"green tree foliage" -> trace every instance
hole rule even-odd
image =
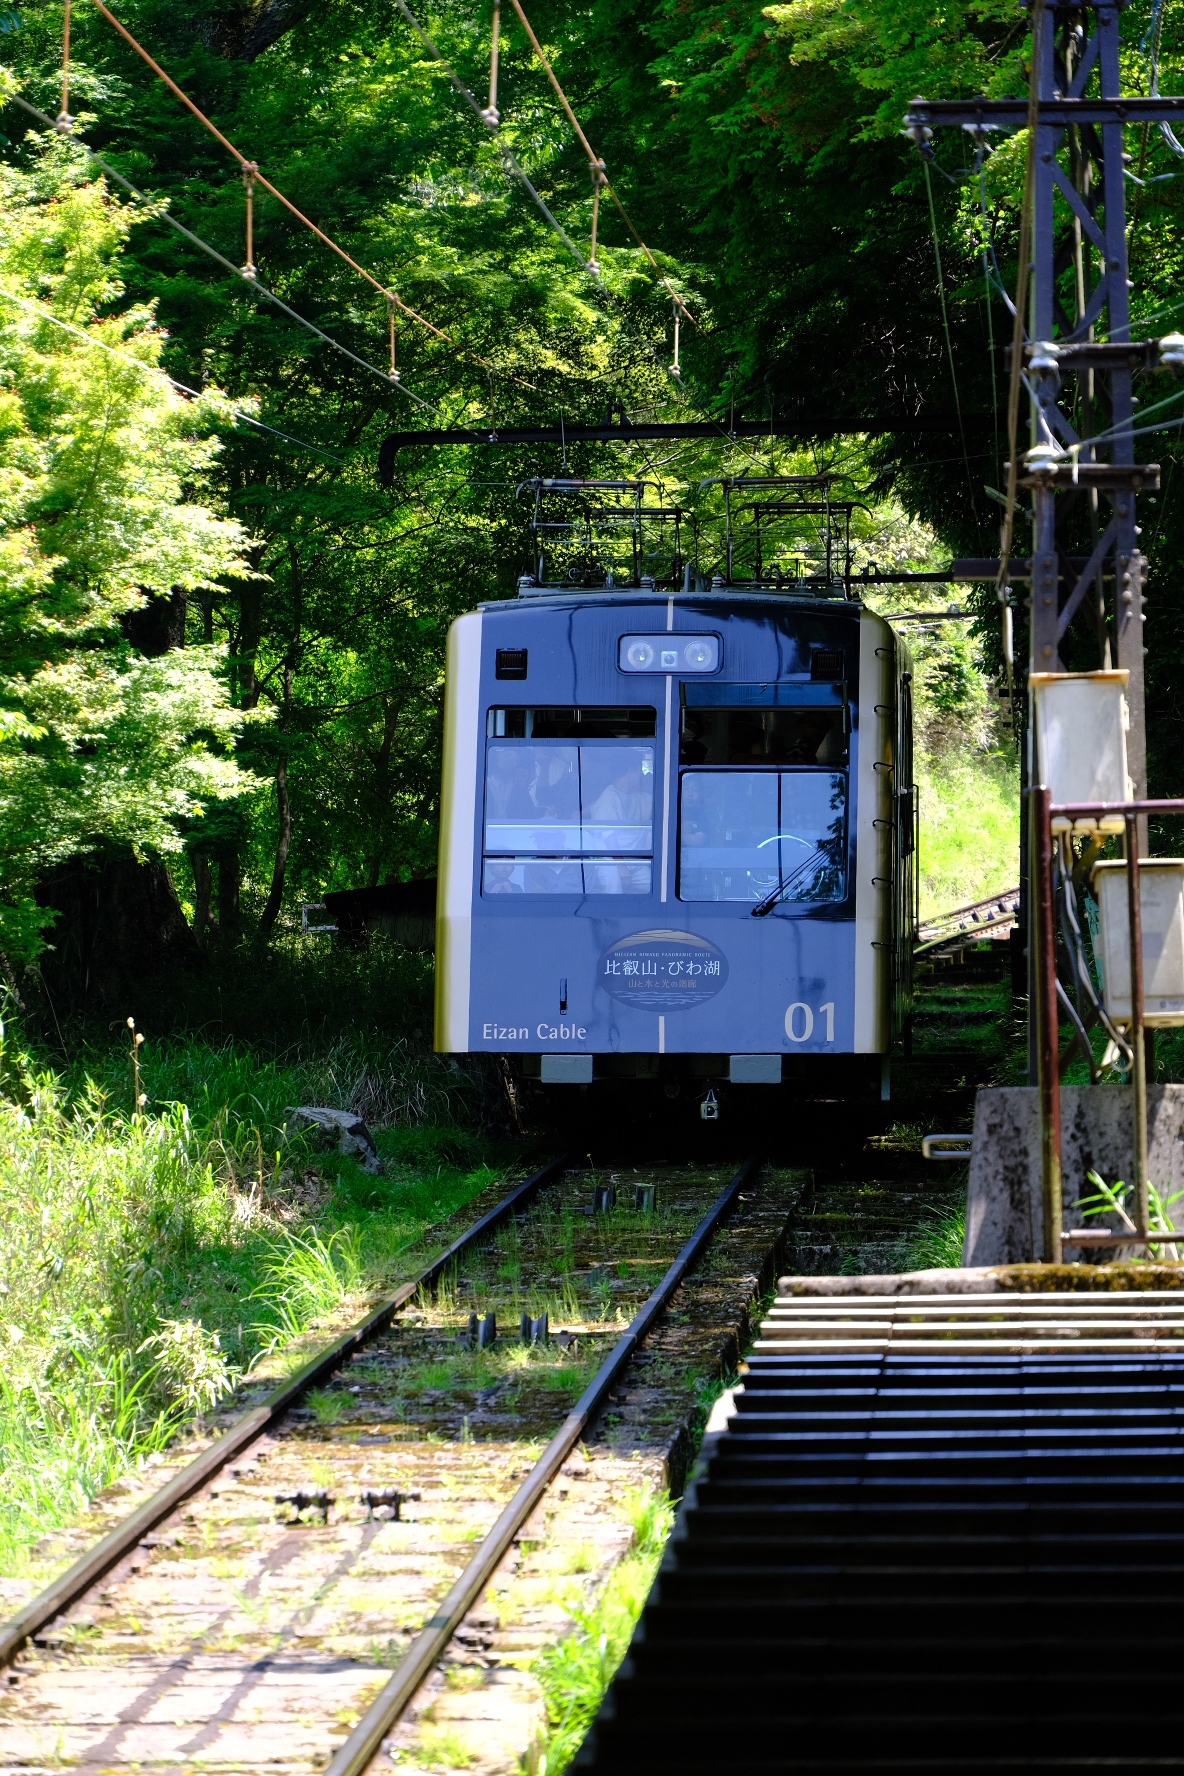
[[[249,782],[230,755],[241,719],[228,700],[215,646],[144,659],[121,638],[120,622],[156,595],[213,586],[220,577],[244,574],[244,531],[195,497],[216,463],[213,427],[226,419],[227,404],[214,390],[195,402],[176,393],[158,368],[164,340],[149,306],[112,307],[123,294],[118,263],[131,218],[85,170],[85,160],[71,145],[41,144],[24,168],[0,165],[0,430],[0,873],[0,947],[28,954],[40,919],[30,892],[45,866],[105,839],[166,851],[179,849],[178,820],[199,811],[209,797],[233,797]]]
[[[199,875],[210,860],[233,873],[245,861],[265,934],[286,893],[432,872],[443,645],[449,620],[482,598],[509,594],[529,555],[520,479],[559,466],[541,451],[404,450],[390,493],[374,483],[377,445],[390,428],[455,422],[479,427],[600,417],[610,404],[658,411],[681,398],[667,373],[670,300],[644,253],[620,230],[602,229],[602,282],[590,279],[546,226],[521,186],[506,180],[496,146],[393,7],[308,9],[271,1],[238,11],[147,1],[123,10],[128,25],[224,131],[309,216],[430,325],[396,313],[397,385],[387,377],[387,302],[263,191],[256,190],[254,252],[261,282],[371,367],[368,372],[310,334],[156,221],[138,230],[125,258],[129,288],[156,308],[167,329],[163,360],[182,381],[260,398],[259,419],[288,436],[227,424],[217,471],[226,508],[250,531],[257,578],[222,584],[190,601],[190,639],[229,646],[233,694],[241,709],[271,709],[275,724],[252,732],[242,758],[275,785],[253,801],[248,829],[217,806],[186,835]],[[95,13],[78,9],[71,88],[83,138],[236,264],[245,257],[243,184],[234,162]],[[503,42],[508,140],[587,250],[592,188],[521,30]],[[47,7],[4,41],[30,100],[56,111],[61,11]],[[485,22],[452,5],[424,19],[467,77],[479,84]],[[21,165],[29,151],[17,126],[12,157]],[[596,453],[582,452],[572,463],[595,468]]]
[[[387,301],[258,186],[253,257],[266,286],[371,367],[358,367],[154,218],[133,233],[123,263],[129,291],[164,323],[163,361],[182,381],[257,400],[266,431],[225,417],[214,472],[225,509],[249,531],[256,578],[220,582],[189,601],[190,642],[228,646],[234,702],[277,718],[250,733],[239,757],[268,784],[237,811],[216,805],[186,832],[198,901],[212,861],[246,877],[264,932],[297,893],[432,872],[443,639],[450,618],[484,598],[508,596],[529,555],[520,480],[560,466],[549,449],[405,448],[389,493],[373,480],[378,444],[387,431],[448,422],[478,428],[597,419],[611,406],[638,417],[719,419],[719,443],[663,452],[637,446],[572,449],[575,471],[647,474],[708,520],[714,511],[697,478],[747,468],[845,466],[875,502],[887,495],[938,533],[942,554],[995,551],[1003,443],[998,417],[1005,310],[982,276],[983,219],[969,142],[942,143],[932,189],[962,427],[955,412],[924,169],[897,131],[909,95],[1023,89],[1025,21],[1001,0],[963,0],[938,12],[881,0],[806,0],[765,8],[751,0],[605,0],[577,7],[532,0],[530,16],[634,220],[696,319],[682,328],[682,377],[671,376],[671,295],[608,203],[600,210],[601,283],[586,276],[504,169],[497,146],[390,0],[316,8],[289,0],[125,0],[119,15],[233,143],[359,263],[431,324],[396,313],[399,384],[387,378]],[[77,9],[70,99],[81,137],[236,266],[246,257],[244,193],[238,165],[96,12]],[[499,100],[504,135],[566,230],[587,251],[592,201],[587,163],[516,20],[505,11]],[[61,7],[47,3],[0,42],[25,95],[51,113],[58,108]],[[486,8],[433,0],[415,12],[482,102],[489,44]],[[1002,146],[985,163],[986,216],[1004,283],[1012,282],[1020,142]],[[726,442],[729,412],[798,419],[806,455]],[[1171,183],[1140,188],[1136,247],[1151,229],[1169,282]],[[8,110],[11,166],[31,164],[25,121]],[[877,435],[834,440],[835,424],[863,431],[875,415]],[[1143,26],[1133,8],[1124,27],[1133,46]],[[1158,170],[1166,150],[1151,142],[1147,170]]]

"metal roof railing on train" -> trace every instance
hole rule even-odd
[[[633,584],[640,583],[648,559],[643,528],[647,523],[674,526],[673,548],[649,551],[649,555],[669,554],[671,579],[676,580],[684,568],[681,527],[688,514],[679,506],[644,506],[645,490],[659,485],[648,479],[603,479],[561,475],[528,477],[517,485],[517,496],[530,489],[535,497],[530,526],[534,541],[532,571],[526,583],[593,585],[598,575],[602,584],[612,586],[628,552],[628,571]],[[569,508],[556,514],[545,502],[555,499],[566,500]],[[628,502],[602,497],[628,495]]]
[[[737,515],[751,510],[752,522],[746,539],[755,551],[755,583],[763,583],[767,576],[764,561],[764,552],[770,523],[801,518],[823,520],[817,540],[821,545],[825,559],[816,573],[797,576],[796,583],[812,588],[833,588],[849,599],[852,573],[851,520],[854,509],[869,510],[860,500],[832,498],[832,487],[850,478],[830,471],[810,475],[741,475],[705,478],[699,487],[721,486],[724,494],[726,584],[736,582]],[[735,504],[735,495],[777,489],[782,497]],[[842,568],[838,570],[836,541],[841,548]],[[768,573],[777,573],[775,554]],[[836,540],[837,521],[841,532]]]

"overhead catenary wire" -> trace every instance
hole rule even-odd
[[[151,199],[84,141],[74,138],[90,159],[138,201],[151,209],[155,218],[164,222],[233,276],[240,286],[271,303],[289,317],[356,365],[378,377],[389,386],[394,386],[415,404],[443,419],[445,415],[433,404],[416,394],[401,381],[392,385],[389,373],[363,358],[295,310],[257,278],[244,279],[239,269],[217,249],[197,235]],[[19,96],[12,94],[9,100],[51,130],[55,127],[53,119]]]
[[[598,267],[594,268],[552,212],[509,147],[497,132],[500,123],[494,103],[496,95],[491,91],[490,107],[482,107],[477,99],[456,73],[451,64],[420,24],[404,0],[395,0],[396,6],[430,55],[441,64],[453,88],[470,106],[479,120],[494,129],[494,144],[506,171],[522,185],[550,227],[586,273],[603,287]]]
[[[493,129],[493,141],[506,172],[522,185],[546,221],[596,287],[607,296],[611,296],[604,283],[599,266],[591,265],[546,204],[515,157],[500,136],[500,116],[492,106],[483,107],[429,34],[425,31],[405,0],[395,0],[396,6],[430,56],[439,63],[455,92],[465,101],[479,121]],[[727,428],[713,415],[708,413],[692,399],[690,405],[719,427],[721,438],[728,439]],[[641,335],[635,335],[637,343],[657,366],[659,361],[652,344]],[[687,394],[680,367],[677,362],[672,366],[661,366]],[[677,309],[687,310],[676,293],[671,291]],[[745,446],[740,447],[754,463],[760,460]]]
[[[177,391],[195,399],[206,398],[203,394],[170,375],[161,365],[150,363],[97,338],[85,330],[53,314],[51,310],[0,285],[0,298],[14,303],[105,354],[115,358],[152,377],[159,377]],[[279,437],[289,443],[339,464],[344,464],[346,459],[258,420],[245,410],[231,403],[231,410],[236,418]]]
[[[483,106],[412,12],[406,0],[394,0],[397,8],[432,58],[439,63],[454,90],[462,98],[481,122],[492,129],[494,144],[508,174],[517,179],[534,202],[546,221],[597,288],[607,296],[611,296],[604,283],[599,267],[590,263],[548,207],[513,154],[500,136],[500,115]],[[722,438],[728,439],[727,427],[689,396],[693,408],[718,427]],[[676,361],[672,366],[659,366],[673,377],[683,391],[690,396],[682,377],[680,364]],[[657,366],[659,361],[652,344],[641,335],[634,335],[637,343]],[[676,308],[693,320],[684,304],[667,280],[663,278]],[[746,446],[740,446],[746,456],[758,464],[760,459]]]
[[[550,64],[519,0],[511,0],[512,5],[551,84],[593,169],[594,189],[598,173],[600,185],[608,194],[629,231],[648,259],[674,301],[691,324],[695,325],[694,316],[678,295],[673,285],[661,270],[654,255],[637,230],[616,193],[604,170],[604,163],[591,146]]]
[[[970,470],[967,444],[949,324],[935,206],[933,195],[929,159],[923,159],[923,166],[935,260],[940,311],[963,460],[972,512],[975,504],[974,488]]]
[[[259,170],[258,163],[250,160],[222,133],[140,43],[105,4],[105,0],[92,0],[97,9],[202,125],[232,156],[244,172],[273,195],[282,205],[356,273],[412,319],[463,355],[495,374],[508,374],[456,340],[409,305],[398,293],[381,283],[330,236],[308,217]]]

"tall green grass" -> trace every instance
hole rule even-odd
[[[532,1665],[544,1691],[548,1722],[545,1742],[536,1767],[538,1776],[562,1776],[575,1756],[626,1651],[652,1585],[675,1515],[669,1496],[645,1484],[626,1495],[621,1508],[633,1531],[634,1543],[628,1555],[614,1567],[592,1603],[574,1606],[566,1599],[576,1630],[545,1653]]]
[[[910,1239],[902,1267],[907,1271],[934,1268],[958,1268],[962,1267],[965,1236],[966,1206],[965,1194],[959,1194],[942,1203],[930,1205],[922,1214]]]
[[[1019,880],[1019,773],[1006,756],[945,753],[939,758],[918,754],[920,911],[922,917],[970,903],[1016,885]]]
[[[464,1088],[451,1097],[444,1065],[399,1043],[340,1041],[321,1051],[261,1061],[241,1044],[184,1040],[140,1050],[144,1105],[134,1108],[130,1050],[121,1048],[56,1075],[26,1056],[0,1029],[0,1500],[0,1566],[15,1567],[31,1539],[75,1513],[118,1473],[166,1444],[180,1424],[211,1407],[262,1354],[399,1273],[401,1253],[430,1226],[503,1174],[508,1157],[466,1128]],[[316,1149],[314,1134],[289,1127],[284,1107],[300,1102],[332,1102],[372,1117],[385,1174],[370,1177],[348,1158]]]

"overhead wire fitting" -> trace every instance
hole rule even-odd
[[[511,0],[515,11],[578,139],[588,158],[591,167],[600,171],[603,185],[631,234],[643,251],[674,301],[680,308],[685,318],[694,325],[694,317],[678,295],[670,281],[661,270],[653,253],[638,232],[604,171],[605,164],[592,147],[577,118],[531,25],[519,0]],[[593,178],[595,187],[597,174],[594,169]]]
[[[497,87],[500,32],[500,0],[494,0],[492,15],[489,86],[487,107],[479,113],[483,121],[491,128],[496,129],[500,124],[500,116],[497,105]]]
[[[78,144],[93,162],[141,203],[150,208],[157,219],[164,222],[256,294],[270,302],[291,319],[358,366],[389,383],[389,374],[361,357],[292,308],[257,278],[244,279],[242,271],[214,247],[186,227],[166,210],[161,208],[89,145],[79,139]],[[11,95],[10,101],[51,130],[55,128],[54,120],[18,95]],[[444,420],[441,410],[400,382],[400,390],[415,404]]]
[[[58,133],[67,134],[72,131],[74,120],[69,113],[70,35],[71,23],[71,0],[64,0],[62,44],[62,64],[59,115],[52,125]]]
[[[923,155],[922,160],[935,260],[938,296],[962,454],[972,512],[974,508],[974,488],[970,469],[965,429],[949,324],[935,207],[930,174],[930,157]]]
[[[589,265],[599,270],[599,266],[596,256],[600,193],[601,189],[607,185],[605,166],[604,161],[595,161],[589,164],[593,193],[593,203],[590,242],[590,250]]]
[[[257,268],[254,262],[253,247],[253,200],[255,176],[258,172],[257,162],[249,161],[243,164],[242,175],[245,192],[246,210],[245,223],[246,245],[246,259],[240,274],[247,279],[254,280],[257,275]]]
[[[127,29],[102,0],[93,0],[96,8],[192,114],[231,155],[243,170],[252,168],[251,177],[275,197],[290,213],[386,299],[396,304],[401,311],[457,351],[495,374],[508,374],[474,353],[405,302],[397,292],[386,287],[299,209],[259,170],[258,163],[249,160],[210,120]]]

